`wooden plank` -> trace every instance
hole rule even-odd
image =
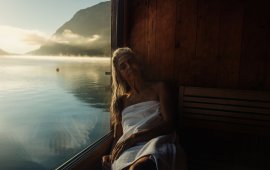
[[[174,75],[175,79],[179,84],[186,85],[191,85],[194,81],[196,79],[195,75],[197,66],[195,61],[196,57],[196,40],[197,18],[197,0],[178,0],[176,6],[176,25],[175,32],[176,36],[175,45],[175,52]]]
[[[219,29],[220,1],[218,0],[198,0],[198,23],[197,30],[196,53],[196,59],[192,61],[196,63],[197,67],[193,68],[195,74],[196,80],[194,80],[194,84],[205,87],[216,87],[217,78],[218,74],[217,70],[218,68],[217,64],[218,58]]]
[[[247,113],[231,112],[222,111],[214,110],[205,110],[193,108],[183,108],[184,113],[185,115],[192,114],[201,114],[207,116],[207,115],[209,116],[213,115],[216,116],[238,118],[244,119],[259,120],[264,121],[268,121],[269,124],[270,122],[270,115],[252,114]]]
[[[265,63],[265,73],[264,80],[265,78],[264,83],[264,89],[269,91],[270,89],[270,14],[269,12],[267,16],[268,20],[268,24],[267,29],[268,30],[267,35],[267,49],[268,49],[266,58]]]
[[[269,34],[268,32],[269,36],[269,38],[268,38],[269,40],[268,51],[269,49],[268,53],[267,60],[265,63],[266,63],[266,69],[265,80],[264,89],[269,90],[270,88],[270,30],[269,28]]]
[[[184,93],[183,95],[184,89],[186,87],[182,86],[179,88],[179,93],[178,102],[179,100],[178,105],[178,111],[179,117],[178,115],[178,119],[177,123],[178,122],[177,126],[179,126],[176,128],[181,129],[182,126],[181,126],[184,119],[184,110],[183,105]]]
[[[156,50],[156,36],[157,32],[156,27],[158,26],[156,26],[158,22],[157,13],[157,0],[150,0],[148,3],[148,29],[148,35],[147,39],[148,47],[148,51],[147,64],[148,62],[150,66],[153,63],[150,61],[155,60],[155,59],[157,55]],[[148,79],[149,79],[155,75],[155,71],[151,69],[149,75]]]
[[[262,89],[265,79],[264,79],[266,67],[265,69],[265,62],[267,59],[267,54],[268,50],[267,43],[267,36],[269,24],[269,18],[266,16],[269,16],[269,8],[270,4],[268,0],[263,0],[259,2],[257,1],[247,0],[245,8],[245,15],[243,35],[243,41],[241,61],[240,80],[239,78],[240,84],[240,88],[247,89]]]
[[[248,114],[250,113],[259,114],[263,114],[270,115],[270,109],[255,108],[249,107],[242,107],[226,105],[215,104],[199,103],[184,102],[183,105],[185,107],[201,109],[210,109],[223,111],[234,112],[243,112]]]
[[[231,132],[253,134],[257,131],[259,135],[270,135],[270,107],[269,92],[256,91],[240,90],[223,89],[209,88],[193,87],[181,86],[179,90],[179,95],[182,96],[180,99],[181,100],[180,111],[184,116],[181,122],[182,129],[189,128],[204,128],[217,131],[222,130]],[[241,107],[242,103],[245,105]]]
[[[257,127],[246,125],[231,124],[224,123],[220,122],[213,122],[209,123],[209,121],[197,120],[191,119],[187,119],[183,124],[183,125],[185,128],[186,129],[201,129],[199,130],[205,129],[213,131],[219,131],[220,134],[222,132],[220,131],[236,133],[251,134],[257,135],[270,136],[269,129],[267,129],[263,127]]]
[[[148,13],[147,0],[135,0],[133,1],[129,1],[128,6],[128,18],[129,24],[128,28],[130,28],[129,33],[129,44],[131,48],[135,51],[140,59],[140,60],[144,61],[144,58],[147,58],[147,25]]]
[[[227,99],[211,98],[207,98],[185,96],[183,99],[186,102],[195,102],[213,104],[220,104],[224,105],[239,106],[254,107],[263,108],[270,108],[270,102],[258,102],[241,100],[233,99]]]
[[[225,1],[221,1],[220,23],[219,32],[219,53],[218,67],[217,86],[221,88],[237,88],[238,86],[239,74],[240,66],[241,48],[243,23],[244,11],[244,1],[234,0],[227,0]]]
[[[129,32],[128,34],[129,29],[129,25],[128,14],[129,16],[128,11],[128,0],[123,0],[124,6],[123,4],[124,8],[123,12],[124,14],[123,19],[124,23],[123,30],[123,36],[124,46],[129,46],[129,42],[128,40]]]
[[[155,58],[151,60],[153,65],[153,68],[155,72],[155,74],[154,78],[158,80],[162,79],[163,80],[172,80],[173,78],[174,54],[175,34],[176,7],[176,0],[172,0],[164,2],[164,0],[157,0],[157,16],[156,18],[158,22],[157,21],[156,30],[156,54],[157,54]]]
[[[242,100],[240,99],[244,100],[259,101],[270,102],[270,92],[257,91],[241,90],[220,89],[210,88],[191,87],[185,87],[185,91],[184,92],[185,96],[189,95],[192,96],[203,96],[220,98],[224,98],[224,99],[228,98]]]
[[[270,126],[269,122],[263,121],[258,121],[246,119],[239,119],[228,117],[210,116],[203,115],[199,114],[187,114],[183,116],[186,118],[184,119],[191,119],[204,120],[209,122],[209,124],[213,122],[221,122],[231,124],[247,125],[252,126],[264,127],[269,129],[270,131]]]

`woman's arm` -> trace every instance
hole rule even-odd
[[[174,128],[173,125],[173,115],[175,112],[175,108],[174,104],[173,97],[169,89],[168,85],[162,82],[161,82],[156,85],[155,89],[158,95],[158,97],[160,104],[160,110],[162,117],[162,123],[158,124],[150,129],[143,130],[130,136],[131,139],[132,137],[132,142],[137,143],[147,141],[153,138],[161,135],[168,134],[172,132]]]
[[[114,137],[112,146],[112,150],[114,148],[117,142],[122,135],[123,133],[122,125],[121,122],[116,122],[118,123],[114,124],[114,136],[113,134]]]
[[[113,141],[110,153],[109,155],[104,155],[102,158],[102,163],[103,169],[111,169],[111,165],[112,159],[111,155],[114,149],[117,142],[122,135],[123,134],[122,125],[120,122],[118,122],[113,125],[114,132],[113,130]]]

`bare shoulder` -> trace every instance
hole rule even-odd
[[[153,86],[156,91],[157,92],[159,93],[162,92],[160,93],[164,92],[168,92],[170,88],[168,84],[168,83],[161,81],[157,81],[159,82],[155,82],[153,85]]]
[[[163,99],[168,100],[172,100],[174,101],[170,103],[172,103],[177,100],[177,86],[174,85],[174,84],[167,82],[160,81],[156,83],[155,84],[155,90],[158,95],[159,99],[163,98]]]

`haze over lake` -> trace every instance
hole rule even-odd
[[[108,106],[110,95],[110,91],[104,89],[110,85],[110,76],[106,76],[105,72],[110,70],[110,58],[99,57],[88,57],[24,56],[0,56],[0,161],[0,169],[51,169],[55,168],[87,146],[95,141],[109,131],[109,119]]]

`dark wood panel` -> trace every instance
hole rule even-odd
[[[253,107],[262,108],[269,108],[270,110],[270,102],[258,102],[250,101],[235,99],[229,99],[211,98],[205,98],[190,96],[185,96],[183,100],[186,102],[194,102],[205,103],[220,104],[224,105],[239,106]]]
[[[182,85],[239,89],[270,90],[270,54],[269,50],[270,46],[270,19],[268,10],[270,1],[264,0],[258,2],[254,0],[230,0],[226,1],[220,0],[170,0],[165,2],[161,0],[136,0],[132,1],[128,1],[128,18],[127,45],[132,47],[146,63],[149,69],[149,73],[148,78],[162,80],[172,80]]]
[[[155,73],[154,79],[172,80],[173,76],[174,54],[175,35],[176,5],[176,0],[165,1],[167,2],[165,4],[163,0],[157,0],[156,22],[156,55],[154,59],[153,57],[150,63],[151,63],[151,67]]]
[[[249,133],[249,129],[257,127],[265,132],[270,131],[269,119],[270,121],[270,107],[269,109],[270,96],[269,92],[260,91],[240,90],[223,89],[211,88],[187,87],[181,86],[179,90],[179,109],[181,114],[180,121],[181,125],[188,121],[189,123],[185,125],[192,126],[211,127],[216,130],[220,128],[218,124],[223,124],[225,130],[227,127],[230,130],[231,123],[234,126],[236,131]],[[183,126],[181,129],[187,128],[189,127]],[[245,105],[249,103],[253,103],[249,105]],[[267,108],[264,104],[268,104]],[[203,124],[206,122],[207,125]]]
[[[220,122],[228,124],[235,124],[240,126],[243,125],[250,126],[255,127],[253,126],[260,127],[264,127],[269,130],[270,130],[270,126],[269,122],[265,121],[258,121],[247,119],[241,119],[233,118],[226,116],[223,117],[219,116],[209,116],[200,114],[196,114],[191,113],[184,115],[185,119],[192,119],[197,120],[208,121],[210,125],[212,122],[215,123]]]
[[[196,40],[197,18],[197,0],[178,0],[177,3],[176,15],[177,15],[176,21],[175,54],[175,59],[174,68],[175,66],[174,75],[175,79],[177,80],[179,84],[186,85],[191,85],[193,80],[196,80],[194,68],[196,68],[195,62],[191,62],[195,59],[196,55]]]
[[[270,109],[259,108],[247,107],[243,107],[227,105],[223,105],[210,103],[211,104],[205,103],[200,103],[188,102],[184,102],[184,107],[196,109],[209,110],[215,110],[229,112],[238,112],[244,114],[250,114],[257,115],[255,114],[262,115],[270,115]]]
[[[270,90],[270,13],[268,13],[267,19],[268,17],[268,21],[267,30],[268,28],[267,35],[267,49],[268,49],[265,62],[265,69],[266,67],[265,74],[265,78],[264,76],[265,80],[264,89],[269,90]]]
[[[148,29],[148,38],[148,55],[146,64],[147,63],[151,63],[151,60],[155,59],[157,55],[156,50],[156,41],[157,43],[156,34],[157,33],[156,28],[158,23],[157,14],[157,0],[150,0],[148,3]],[[149,77],[153,77],[156,73],[152,70],[150,70],[151,74],[150,72]]]
[[[128,32],[129,37],[126,39],[130,42],[125,43],[127,44],[136,52],[141,59],[142,60],[147,57],[147,31],[148,13],[147,0],[141,0],[139,1],[128,1],[128,28],[130,29]]]
[[[241,61],[240,80],[240,88],[251,89],[261,89],[264,85],[266,70],[267,69],[265,63],[267,56],[268,51],[267,42],[267,35],[269,28],[269,10],[270,2],[266,0],[259,1],[247,0],[245,6],[245,14],[243,36],[243,41]]]
[[[227,88],[237,88],[238,86],[239,75],[240,65],[241,47],[244,11],[243,1],[235,0],[228,0],[224,1],[221,1],[220,21],[219,34],[219,51],[218,70],[217,86]]]
[[[202,96],[211,98],[221,98],[225,99],[227,98],[231,99],[244,100],[257,101],[266,102],[270,102],[270,96],[269,92],[256,91],[244,90],[239,90],[223,89],[209,88],[191,87],[185,88],[187,87],[183,87],[183,90],[186,96]]]
[[[222,131],[227,132],[240,133],[244,133],[250,135],[252,134],[255,135],[269,136],[269,128],[261,127],[256,126],[256,127],[248,125],[245,125],[239,126],[239,124],[230,124],[223,122],[214,121],[210,122],[207,120],[189,119],[186,120],[182,122],[186,128],[203,129],[207,129],[210,131],[218,131],[220,134]]]
[[[196,48],[196,58],[191,61],[197,65],[193,68],[197,79],[193,81],[194,86],[202,86],[215,87],[218,74],[217,75],[218,64],[217,66],[218,61],[219,27],[220,5],[220,0],[199,0],[198,3],[198,20]]]
[[[267,115],[256,115],[247,113],[231,112],[224,111],[210,110],[206,110],[191,108],[184,108],[184,110],[186,114],[190,114],[194,113],[195,114],[199,114],[213,116],[223,116],[228,118],[228,117],[244,119],[259,120],[266,121],[269,125],[270,118],[269,114]]]

